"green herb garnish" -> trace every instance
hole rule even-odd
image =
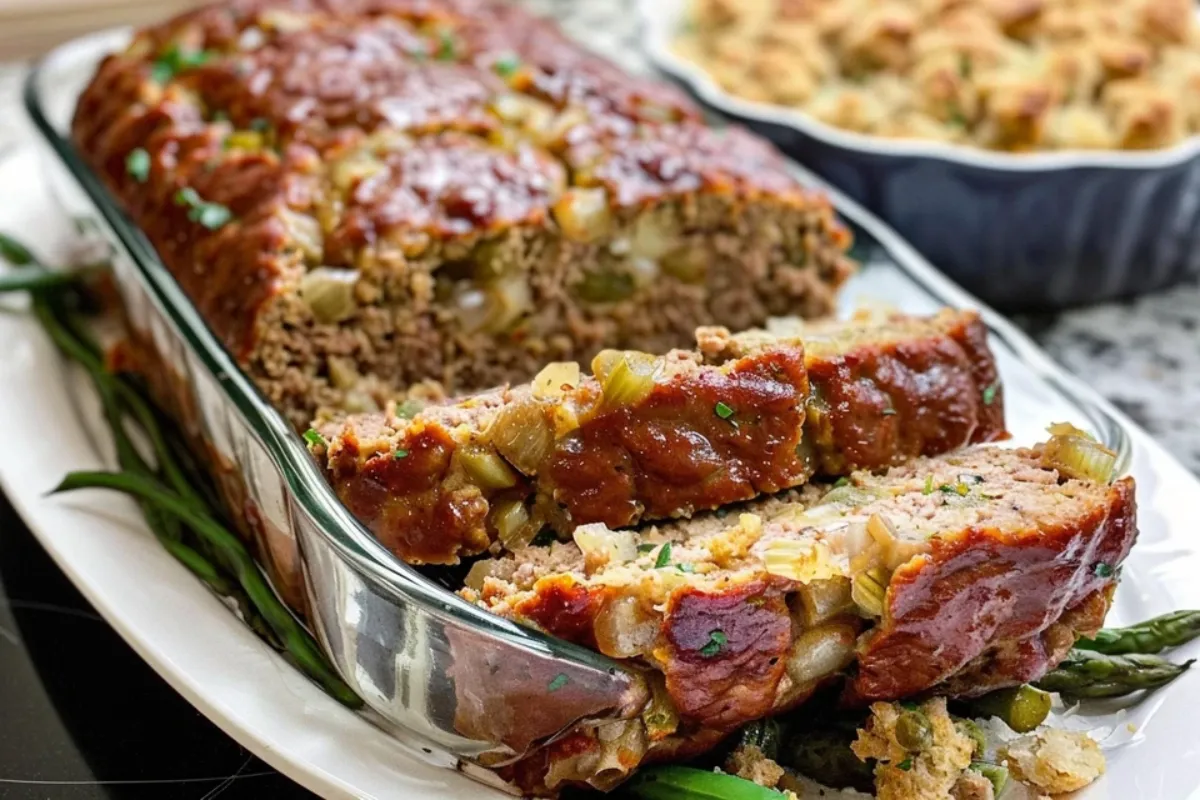
[[[249,129],[256,132],[263,133],[269,131],[271,126],[270,121],[262,117],[255,117],[249,123]]]
[[[1111,577],[1114,573],[1113,568],[1108,564],[1104,562],[1098,562],[1094,569],[1094,574],[1098,577],[1106,578]]]
[[[637,551],[644,554],[647,553],[652,552],[657,549],[658,545],[651,543],[645,543],[637,545]]]
[[[834,482],[833,487],[838,488],[843,487],[849,485],[850,482],[848,478],[843,476],[839,478]]]
[[[138,183],[143,183],[147,180],[151,165],[151,159],[149,154],[144,148],[136,148],[128,153],[125,162],[126,170],[127,174],[134,178]]]
[[[994,403],[999,387],[999,383],[998,381],[991,384],[984,389],[982,395],[982,399],[985,406],[990,406]]]
[[[438,31],[438,47],[435,58],[440,61],[449,61],[454,60],[457,56],[457,43],[452,31],[444,30]]]
[[[964,79],[970,79],[972,72],[972,60],[966,53],[960,54],[959,69],[960,76]]]
[[[566,686],[569,682],[569,676],[564,673],[558,673],[547,685],[547,690],[552,693],[556,692]]]
[[[531,546],[547,547],[558,540],[552,528],[545,528],[536,535],[531,542]]]
[[[160,84],[166,84],[179,73],[202,65],[207,62],[213,57],[213,52],[204,50],[192,51],[184,51],[176,44],[172,44],[154,61],[151,67],[151,76],[154,81]]]
[[[715,630],[709,633],[709,642],[699,649],[700,654],[706,658],[711,658],[720,653],[722,649],[728,642],[728,638],[724,632],[720,630]]]
[[[196,222],[210,230],[215,230],[221,227],[232,219],[232,213],[225,205],[204,201],[192,187],[184,187],[177,192],[175,198],[175,204],[190,207],[187,216],[190,221]]]
[[[661,547],[655,561],[655,569],[659,569],[667,566],[670,562],[672,550],[672,542],[666,542]]]
[[[399,448],[394,451],[394,459],[402,459],[408,457],[409,451],[405,449]]]
[[[907,771],[911,770],[913,763],[911,757],[905,759],[901,761],[897,764],[897,768],[903,771]]]
[[[921,492],[925,495],[930,495],[934,492],[933,475],[927,475],[924,485],[923,492]]]
[[[321,446],[326,444],[326,440],[317,430],[310,428],[303,433],[303,437],[310,446]]]
[[[396,407],[395,412],[396,416],[402,419],[413,419],[424,407],[424,403],[416,400],[405,400]]]
[[[510,78],[517,72],[521,65],[520,57],[510,53],[498,59],[493,65],[493,69],[497,74],[506,79]]]
[[[735,413],[733,408],[725,403],[718,400],[714,407],[715,414],[720,418],[728,421],[733,415]]]

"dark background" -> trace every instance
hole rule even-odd
[[[132,798],[195,800],[303,799],[316,797],[263,763],[219,730],[153,672],[76,591],[30,533],[0,491],[0,797],[4,800],[110,800]]]

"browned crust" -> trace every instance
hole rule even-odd
[[[931,555],[905,564],[893,575],[888,594],[888,615],[859,654],[859,670],[852,686],[853,698],[862,701],[893,699],[925,691],[941,684],[999,642],[1028,641],[1022,656],[1004,662],[1014,671],[1002,678],[1008,686],[1040,676],[1062,656],[1061,647],[1048,647],[1035,638],[1068,611],[1085,603],[1089,596],[1113,586],[1110,570],[1096,571],[1101,562],[1114,569],[1127,557],[1136,537],[1136,505],[1132,478],[1116,481],[1108,492],[1108,502],[1083,519],[1064,520],[1061,525],[1010,537],[993,530],[972,528],[952,537],[934,539]],[[980,693],[999,684],[976,687],[954,685],[968,694]]]
[[[940,314],[941,334],[876,344],[864,343],[837,357],[811,356],[806,361],[812,388],[806,434],[814,449],[820,473],[839,476],[855,469],[874,470],[898,464],[918,456],[946,453],[963,446],[1006,439],[1003,396],[994,357],[988,347],[986,326],[974,311]]]

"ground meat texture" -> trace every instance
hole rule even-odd
[[[673,352],[659,359],[635,353],[618,369],[609,363],[615,352],[596,359],[605,375],[580,380],[576,364],[550,366],[529,385],[479,395],[405,419],[384,414],[359,415],[321,429],[330,445],[316,451],[331,481],[347,505],[399,556],[410,561],[449,563],[497,544],[511,550],[524,546],[544,523],[564,535],[593,522],[620,529],[647,520],[681,517],[800,485],[818,471],[842,476],[854,468],[877,470],[917,455],[933,455],[1002,436],[1002,399],[980,321],[972,312],[948,312],[932,318],[887,317],[818,324],[811,331],[818,353],[806,353],[804,338],[754,334],[735,338],[710,329],[700,332],[700,353]],[[462,448],[467,460],[497,462],[498,477],[456,468],[451,461],[416,460],[435,430],[447,453]],[[436,518],[456,529],[428,526],[430,514],[404,512],[403,505],[440,506],[452,495],[462,508]],[[614,405],[608,395],[629,382],[645,384],[643,395]],[[568,392],[560,385],[545,387],[542,375],[574,374]],[[809,375],[821,375],[819,408],[810,392]],[[872,376],[888,386],[885,408],[878,399]],[[866,431],[878,419],[881,431],[873,440]],[[643,368],[658,377],[637,377],[630,370]],[[428,492],[441,486],[436,502]]]
[[[488,0],[356,0],[347,4],[306,0],[241,0],[197,9],[136,35],[129,48],[106,59],[79,101],[73,127],[74,142],[149,239],[208,324],[274,404],[302,430],[319,409],[379,410],[390,396],[422,381],[436,381],[451,395],[527,380],[550,360],[590,360],[606,346],[660,352],[689,344],[696,325],[712,322],[738,329],[764,324],[770,315],[820,316],[833,310],[836,290],[851,272],[848,235],[825,198],[799,187],[779,154],[745,132],[709,132],[682,92],[626,75],[519,8]]]
[[[840,486],[814,484],[742,505],[736,517],[720,512],[631,531],[591,530],[571,542],[535,547],[473,565],[463,595],[495,613],[637,664],[663,676],[663,689],[641,717],[649,730],[646,762],[700,741],[711,742],[749,720],[799,707],[816,688],[839,675],[846,676],[846,702],[894,701],[928,692],[960,697],[1038,679],[1060,659],[1077,636],[1101,625],[1118,570],[1136,535],[1132,479],[1107,482],[1068,478],[1049,465],[1045,450],[981,446],[889,469],[883,474],[858,472]],[[565,779],[560,768],[556,780],[588,782],[586,771]]]

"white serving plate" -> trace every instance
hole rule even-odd
[[[334,702],[271,651],[158,546],[131,502],[110,493],[89,492],[67,497],[45,496],[67,471],[102,466],[107,458],[88,433],[102,428],[90,393],[80,387],[21,304],[4,301],[0,314],[0,418],[5,420],[6,446],[0,449],[0,485],[35,535],[76,586],[129,644],[196,708],[263,760],[324,797],[427,799],[502,797],[455,771],[455,760],[394,738]],[[1100,405],[1129,429],[1132,439],[1132,472],[1138,478],[1143,536],[1128,563],[1111,620],[1131,621],[1176,608],[1200,606],[1200,552],[1193,528],[1200,483],[1149,437],[1097,398]],[[1188,765],[1200,750],[1200,742],[1192,732],[1192,708],[1200,704],[1200,679],[1191,673],[1127,711],[1104,714],[1095,721],[1111,728],[1109,776],[1084,793],[1087,799],[1200,797],[1200,772]],[[1014,347],[998,352],[1012,425],[1018,442],[1033,442],[1046,422],[1070,413],[1070,407],[1046,382],[1047,377],[1077,387],[1024,338],[1000,322]],[[61,258],[72,236],[70,224],[55,211],[30,150],[24,149],[0,164],[0,186],[23,188],[0,199],[0,229],[18,233],[48,259]],[[894,269],[870,267],[850,288],[847,305],[873,299],[917,311],[930,309],[931,301]],[[896,236],[839,196],[839,206],[889,250],[920,261]],[[922,280],[959,305],[976,304],[921,261]]]

